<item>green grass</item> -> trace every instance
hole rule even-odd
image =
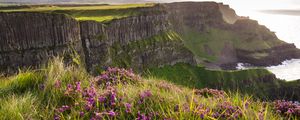
[[[53,13],[57,13],[66,14],[74,18],[79,21],[84,21],[91,20],[101,22],[110,21],[114,19],[118,19],[127,17],[132,16],[138,15],[140,13],[137,11],[133,9],[138,8],[147,7],[151,7],[155,4],[126,4],[124,5],[104,5],[76,6],[29,6],[29,8],[13,9],[8,9],[0,10],[0,12],[34,12]]]
[[[268,76],[273,75],[268,70],[262,69],[258,69],[240,70],[234,71],[208,70],[203,67],[192,66],[187,64],[177,64],[173,66],[166,66],[158,68],[151,68],[145,72],[144,76],[154,76],[159,79],[164,79],[179,85],[187,86],[191,88],[199,88],[197,89],[208,87],[212,88],[216,88],[231,91],[236,91],[238,90],[246,94],[250,94],[260,98],[268,99],[274,97],[269,94],[269,88],[275,88],[279,86],[279,81],[275,78],[269,78],[268,80]],[[264,78],[267,78],[268,82],[260,81]]]
[[[241,110],[242,114],[238,119],[257,119],[261,116],[264,120],[271,119],[284,119],[282,115],[276,114],[272,107],[272,103],[265,103],[261,101],[253,99],[249,96],[240,94],[236,92],[226,94],[225,97],[217,98],[215,96],[207,97],[201,96],[194,94],[195,90],[187,87],[175,85],[169,82],[163,80],[151,78],[140,78],[142,81],[138,84],[118,84],[114,86],[117,92],[117,96],[122,96],[122,102],[133,104],[131,113],[126,113],[122,103],[117,103],[118,108],[114,108],[117,113],[117,117],[109,117],[105,115],[105,119],[136,119],[138,112],[148,115],[153,112],[157,112],[159,116],[155,116],[154,119],[163,119],[167,118],[178,119],[201,119],[199,111],[209,109],[208,113],[203,117],[208,120],[214,120],[219,118],[212,118],[213,113],[220,108],[218,106],[224,103],[236,106]],[[0,91],[9,89],[12,90],[9,95],[0,94],[0,119],[11,120],[36,119],[53,119],[56,108],[60,107],[63,105],[72,105],[76,101],[81,102],[80,96],[67,97],[64,94],[67,84],[72,84],[76,81],[82,81],[82,87],[87,87],[93,78],[82,69],[73,65],[69,66],[64,65],[61,59],[56,59],[42,69],[37,71],[26,71],[14,76],[1,78],[7,84],[1,84]],[[73,110],[82,108],[75,107],[70,111],[61,114],[62,119],[89,119],[87,118],[80,118],[78,115],[78,111],[73,111]],[[153,94],[145,100],[143,104],[137,104],[140,100],[140,93],[147,90],[148,90]],[[189,80],[187,74],[193,77],[186,68],[179,73],[175,73],[188,78],[185,79]],[[61,79],[62,83],[62,87],[60,90],[53,87],[54,82]],[[97,86],[97,92],[104,95],[105,88]],[[45,89],[40,89],[39,85],[41,84],[45,85]],[[109,110],[109,108],[101,108],[101,112]],[[244,77],[247,73],[239,75],[237,78]],[[194,84],[192,81],[184,81],[187,83]],[[200,70],[205,71],[201,68],[195,68],[195,70]],[[261,74],[268,74],[264,71],[261,71]],[[250,103],[248,108],[245,105],[246,103]],[[18,81],[17,88],[14,84]],[[205,108],[199,108],[199,105],[203,106]],[[179,106],[178,111],[174,109]],[[177,72],[175,71],[166,71],[165,72]],[[208,72],[207,74],[217,74]],[[210,80],[214,78],[206,78]],[[264,110],[262,115],[260,112]],[[43,76],[41,81],[40,76]],[[250,73],[253,71],[246,71]]]
[[[3,120],[15,120],[34,119],[38,119],[39,114],[38,113],[39,108],[39,104],[36,97],[30,93],[24,93],[26,94],[18,95],[14,95],[14,94],[6,96],[5,98],[1,98],[0,101],[1,102],[0,107],[0,119]]]

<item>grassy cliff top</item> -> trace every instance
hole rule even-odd
[[[155,5],[153,4],[148,3],[146,4],[131,4],[111,5],[60,5],[39,5],[27,6],[11,7],[7,7],[0,9],[0,12],[35,12],[56,13],[60,13],[69,15],[77,20],[81,21],[92,20],[100,22],[109,21],[114,19],[118,19],[130,16],[138,15],[140,13],[137,11],[132,9],[136,8],[151,7]]]

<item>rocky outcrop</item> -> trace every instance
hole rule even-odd
[[[0,71],[15,71],[18,67],[30,66],[34,67],[46,62],[50,57],[63,54],[68,55],[75,50],[79,53],[81,53],[81,46],[79,36],[79,26],[75,20],[64,15],[57,14],[35,13],[29,13],[19,12],[17,13],[0,13],[0,65]]]
[[[168,11],[169,17],[174,29],[179,33],[181,33],[185,32],[185,28],[189,27],[187,28],[193,29],[199,32],[203,32],[209,27],[221,27],[224,23],[223,16],[219,9],[219,4],[214,2],[200,2],[202,3],[196,2],[181,2],[179,3],[174,3],[166,4],[164,5]]]
[[[257,51],[253,51],[237,50],[237,55],[239,62],[244,63],[248,63],[254,66],[268,66],[281,64],[282,62],[283,61],[291,59],[299,58],[300,54],[299,50],[297,50],[294,44],[284,44],[286,45],[277,46],[270,49],[259,50]]]
[[[159,66],[167,64],[173,64],[179,62],[183,62],[192,64],[196,64],[195,63],[192,53],[187,49],[183,45],[180,37],[175,35],[177,34],[170,31],[170,25],[167,18],[166,14],[139,16],[126,18],[121,20],[117,20],[113,21],[108,24],[104,24],[91,21],[80,22],[81,28],[81,39],[83,40],[86,47],[86,61],[89,69],[95,69],[100,66],[107,65],[116,65],[124,67],[131,67],[136,69],[140,71],[144,68]],[[170,38],[165,37],[169,35]]]
[[[222,14],[224,21],[230,24],[234,24],[239,18],[240,20],[240,18],[232,8],[231,9],[229,5],[225,5],[222,3],[219,4],[219,9]]]
[[[300,51],[296,47],[294,44],[290,44],[283,42],[277,38],[277,37],[274,32],[272,32],[267,28],[265,26],[259,25],[257,21],[246,19],[241,19],[236,21],[234,25],[232,27],[232,31],[234,31],[240,35],[242,40],[243,39],[247,42],[251,43],[254,40],[258,40],[262,41],[259,43],[255,43],[259,45],[254,46],[254,48],[261,45],[258,44],[262,44],[275,44],[265,48],[259,47],[257,49],[251,50],[246,50],[242,48],[238,48],[236,49],[237,53],[238,62],[247,63],[248,63],[255,66],[268,66],[281,64],[282,62],[283,61],[295,58],[300,58]]]

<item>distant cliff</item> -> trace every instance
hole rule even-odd
[[[77,21],[73,18],[70,11],[57,10],[56,12],[30,11],[8,12],[0,12],[0,71],[15,71],[20,67],[35,67],[47,62],[50,56],[62,55],[66,56],[67,61],[72,60],[72,54],[79,53],[88,70],[95,71],[103,66],[112,66],[131,67],[142,72],[145,68],[154,67],[159,67],[165,65],[171,65],[182,62],[194,65],[201,64],[211,68],[215,68],[232,69],[237,62],[246,62],[255,65],[263,66],[279,64],[282,60],[300,57],[299,51],[294,45],[285,43],[277,38],[275,34],[265,27],[260,25],[255,21],[237,16],[233,10],[229,6],[212,2],[183,2],[179,3],[157,4],[152,7],[138,8],[132,8],[126,11],[138,11],[140,14],[134,14],[103,22],[98,22],[89,20]],[[107,14],[104,10],[103,14]]]
[[[295,45],[286,43],[278,39],[275,34],[263,25],[259,25],[257,21],[242,17],[237,16],[234,10],[227,5],[210,2],[196,3],[198,2],[185,2],[181,3],[173,3],[165,5],[168,10],[169,18],[174,28],[182,37],[186,47],[193,52],[197,59],[198,63],[203,64],[210,68],[219,69],[234,69],[237,62],[249,63],[255,66],[263,66],[276,65],[287,59],[298,58],[300,57],[300,52]]]

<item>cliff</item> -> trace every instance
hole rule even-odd
[[[21,67],[40,66],[38,65],[44,64],[47,60],[53,56],[65,54],[66,55],[66,59],[70,59],[70,53],[74,52],[73,50],[77,51],[80,54],[82,51],[79,37],[80,35],[79,26],[75,20],[64,15],[58,14],[34,13],[30,13],[18,12],[16,13],[0,13],[0,51],[0,71],[14,71]]]
[[[189,50],[185,48],[180,37],[174,32],[170,29],[169,24],[164,14],[160,15],[152,15],[132,17],[120,20],[114,20],[108,24],[104,24],[91,21],[85,21],[80,23],[81,27],[81,38],[83,41],[84,46],[86,46],[85,51],[86,57],[86,61],[89,69],[95,69],[100,67],[98,66],[115,66],[130,67],[134,68],[139,71],[152,66],[160,66],[168,64],[173,64],[178,62],[182,62],[186,63],[195,64],[195,61],[192,54]]]
[[[110,21],[109,23],[103,23],[92,21],[76,21],[75,19],[63,14],[52,13],[26,12],[5,12],[1,13],[0,21],[1,25],[1,41],[2,45],[0,50],[1,56],[1,71],[12,72],[16,71],[18,68],[37,67],[47,62],[50,57],[55,56],[65,56],[68,63],[77,51],[89,71],[95,72],[105,66],[110,66],[131,67],[140,72],[145,68],[155,66],[162,66],[168,64],[174,64],[180,62],[192,64],[196,64],[192,53],[184,47],[181,37],[171,29],[166,14],[163,12],[157,14],[156,9],[146,9],[137,9],[145,14]]]
[[[193,2],[184,2],[180,3],[164,4],[168,12],[170,21],[175,31],[177,31],[182,37],[186,47],[193,52],[196,57],[199,64],[203,64],[212,69],[235,69],[236,63],[242,62],[251,64],[255,66],[261,66],[278,65],[283,61],[288,59],[300,57],[300,51],[294,46],[296,45],[286,43],[278,39],[276,35],[266,27],[262,25],[259,25],[257,21],[246,18],[240,17],[229,6],[212,2],[205,2],[201,3]]]
[[[102,66],[110,66],[131,67],[142,72],[145,68],[161,66],[181,62],[192,64],[199,64],[204,65],[209,68],[224,69],[232,69],[237,62],[246,62],[251,64],[260,66],[275,65],[286,59],[299,58],[299,50],[293,45],[279,40],[273,32],[253,20],[242,18],[236,15],[234,10],[227,5],[211,2],[183,2],[176,3],[136,5],[96,6],[62,6],[54,7],[44,6],[23,8],[11,10],[4,9],[0,14],[0,43],[1,71],[14,71],[21,67],[38,66],[46,62],[49,57],[64,54],[69,62],[72,55],[71,53],[78,52],[89,71],[95,71]]]

